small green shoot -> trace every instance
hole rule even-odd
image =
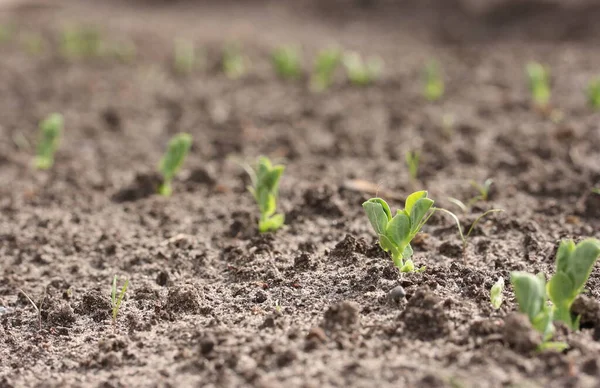
[[[281,78],[291,80],[300,78],[302,72],[300,60],[300,54],[296,48],[291,46],[286,46],[275,49],[272,54],[272,63],[276,72]]]
[[[600,187],[596,188],[592,188],[591,191],[596,194],[600,195]]]
[[[101,56],[103,49],[103,43],[101,39],[100,34],[95,28],[89,27],[83,27],[72,27],[64,29],[61,34],[61,53],[67,58],[72,59],[89,58]]]
[[[170,196],[172,192],[171,182],[182,166],[191,146],[192,138],[188,133],[181,133],[172,137],[170,141],[166,152],[159,164],[159,170],[163,177],[163,182],[159,187],[158,194],[165,196]]]
[[[451,216],[456,223],[458,228],[459,234],[463,244],[462,246],[463,250],[463,255],[466,251],[467,243],[470,235],[476,226],[483,218],[489,214],[499,212],[503,212],[503,209],[492,209],[488,210],[477,217],[468,230],[465,235],[459,219],[455,214],[445,209],[441,208],[436,208],[436,210],[439,210]]]
[[[37,305],[30,296],[21,289],[18,290],[27,298],[30,303],[34,308],[36,312],[38,321],[38,330],[41,331],[42,329],[42,317],[41,313],[42,309],[46,296],[46,288],[44,288],[44,293],[41,300]]]
[[[409,172],[410,177],[413,182],[417,181],[419,167],[420,157],[420,151],[407,151],[405,155],[405,159]]]
[[[527,63],[526,72],[528,77],[530,92],[531,90],[532,99],[536,107],[544,109],[547,108],[551,97],[550,78],[550,74],[548,69],[542,65],[536,62]]]
[[[445,89],[443,77],[440,70],[439,64],[435,61],[430,61],[425,68],[424,75],[425,84],[424,87],[424,95],[427,100],[432,102],[437,101],[443,96]]]
[[[587,91],[587,96],[588,102],[591,108],[595,110],[600,110],[600,77],[591,81],[588,86]]]
[[[381,76],[383,65],[382,59],[378,57],[370,57],[365,61],[357,52],[350,52],[343,55],[342,61],[347,73],[347,76],[351,83],[357,86],[365,86],[371,84]]]
[[[188,74],[192,72],[196,66],[197,62],[196,57],[196,51],[194,43],[192,41],[185,39],[176,39],[174,45],[174,55],[173,64],[175,71],[181,74]]]
[[[311,76],[311,90],[317,92],[321,92],[329,88],[332,84],[335,71],[341,62],[342,60],[342,54],[340,50],[334,48],[332,49],[327,49],[323,50],[317,55],[314,66],[313,72]]]
[[[243,76],[246,72],[246,60],[242,54],[240,46],[237,44],[232,43],[227,45],[224,49],[222,59],[222,63],[223,71],[228,78],[233,79],[237,79]]]
[[[279,187],[279,182],[285,168],[283,165],[273,165],[267,157],[261,156],[258,160],[258,165],[255,170],[249,169],[247,170],[251,178],[252,184],[248,189],[254,197],[258,205],[260,212],[260,217],[258,227],[260,233],[275,231],[283,226],[285,218],[284,214],[276,213]]]
[[[572,305],[579,293],[581,293],[600,254],[600,241],[593,239],[588,239],[581,242],[576,245],[572,240],[562,240],[557,251],[556,264],[556,272],[547,285],[547,290],[549,297],[553,304],[554,320],[563,322],[573,330],[578,330],[579,326],[579,317],[573,318],[570,310]]]
[[[470,199],[466,204],[458,199],[457,198],[449,197],[448,200],[454,204],[460,207],[463,212],[469,212],[472,206],[476,203],[480,201],[488,201],[489,197],[490,188],[493,183],[493,179],[486,179],[484,183],[481,184],[475,181],[470,181],[471,186],[478,191],[478,195]]]
[[[491,287],[490,294],[490,301],[493,308],[497,310],[501,307],[503,300],[503,292],[505,284],[504,279],[500,276],[496,283]]]
[[[556,257],[556,272],[547,283],[543,274],[534,275],[519,271],[511,273],[511,279],[520,311],[527,314],[534,328],[543,334],[545,342],[550,339],[554,330],[553,322],[559,321],[564,323],[572,330],[579,330],[579,317],[573,317],[570,310],[578,294],[581,293],[600,254],[600,241],[593,239],[587,239],[577,244],[570,240],[561,240]],[[562,344],[551,343],[540,348],[563,348]],[[549,299],[553,305],[548,304]]]
[[[121,289],[119,294],[117,296],[117,284],[118,278],[116,274],[113,279],[111,291],[112,318],[113,330],[116,330],[117,316],[129,284],[128,278]]]
[[[62,115],[58,113],[53,113],[40,123],[39,127],[40,131],[40,137],[34,162],[34,165],[37,169],[44,170],[50,169],[54,163],[54,156],[59,144],[64,125],[64,120]]]
[[[365,211],[371,224],[378,236],[379,240],[379,244],[384,251],[391,253],[394,264],[401,272],[414,272],[415,268],[411,258],[413,251],[410,243],[435,211],[436,209],[432,208],[434,201],[427,197],[427,191],[418,191],[409,195],[405,202],[405,208],[397,211],[393,217],[389,206],[382,198],[372,198],[362,204]]]

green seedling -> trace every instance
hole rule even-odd
[[[598,188],[592,188],[591,191],[596,194],[600,195],[600,187]]]
[[[183,74],[187,74],[192,72],[196,66],[197,61],[196,58],[196,51],[194,43],[192,41],[184,39],[176,39],[174,46],[174,61],[173,65],[176,72]]]
[[[118,278],[116,274],[113,279],[111,291],[112,318],[113,330],[116,330],[117,316],[129,284],[128,278],[121,289],[119,294],[117,296],[117,284]]]
[[[539,63],[532,62],[527,64],[526,71],[529,82],[529,86],[534,104],[539,108],[547,108],[550,101],[551,94],[550,83],[550,75],[549,70]]]
[[[260,217],[258,225],[259,232],[263,233],[276,230],[283,226],[285,218],[283,214],[277,212],[277,205],[279,186],[279,182],[285,168],[283,165],[273,165],[268,158],[263,156],[259,158],[256,170],[249,169],[247,170],[251,178],[252,184],[248,189],[254,197],[258,205],[260,213]]]
[[[579,326],[579,317],[573,318],[570,309],[577,296],[581,293],[600,254],[600,241],[593,239],[588,239],[581,242],[576,245],[572,240],[566,240],[561,242],[557,252],[556,263],[556,272],[547,285],[547,290],[549,298],[553,304],[554,320],[563,322],[573,330],[578,330]]]
[[[272,63],[276,72],[281,78],[288,79],[298,79],[301,75],[300,55],[297,49],[290,46],[276,48],[272,54]]]
[[[172,189],[171,184],[172,180],[181,168],[192,144],[192,137],[186,133],[181,133],[172,137],[170,141],[166,152],[159,164],[159,170],[163,177],[163,181],[158,190],[159,195],[170,196],[172,193]]]
[[[26,293],[21,289],[18,290],[27,298],[30,303],[34,308],[36,312],[38,321],[38,330],[41,331],[42,329],[42,317],[41,313],[42,309],[46,296],[46,290],[44,287],[44,293],[40,302],[39,301],[39,305],[34,302],[32,298]]]
[[[554,330],[553,323],[557,321],[565,323],[571,330],[578,330],[580,317],[573,317],[570,310],[578,294],[582,292],[594,265],[600,255],[600,241],[593,239],[587,239],[576,245],[572,240],[562,240],[559,246],[556,258],[556,273],[547,283],[543,274],[534,275],[522,272],[511,272],[511,279],[520,311],[527,314],[534,328],[543,334],[546,341],[551,337]],[[556,348],[553,342],[543,348]],[[552,305],[548,304],[548,300],[552,301]],[[556,343],[560,347],[564,346],[560,343]]]
[[[501,307],[503,300],[503,292],[505,284],[504,280],[501,276],[497,281],[492,287],[490,291],[490,301],[493,308],[497,310]]]
[[[23,35],[21,42],[22,42],[23,47],[28,54],[36,56],[41,54],[44,50],[44,45],[42,37],[36,33],[31,32]]]
[[[95,28],[89,27],[71,27],[63,30],[61,34],[61,53],[67,58],[72,59],[97,57],[102,55],[103,45],[100,34]]]
[[[414,264],[411,259],[413,252],[410,243],[435,211],[436,209],[432,208],[434,201],[427,197],[427,191],[418,191],[409,195],[405,202],[405,208],[397,211],[393,217],[389,206],[382,198],[372,198],[362,204],[365,211],[371,224],[378,236],[379,240],[379,244],[384,251],[391,253],[394,264],[402,272],[413,272],[415,269]]]
[[[222,63],[223,70],[227,77],[231,79],[237,79],[241,77],[245,74],[246,70],[245,58],[242,54],[240,46],[237,44],[228,44],[225,48],[223,52]]]
[[[59,144],[64,125],[64,120],[62,115],[57,113],[53,113],[40,123],[39,127],[40,131],[40,137],[34,162],[34,166],[38,169],[45,170],[50,169],[54,163],[54,156]]]
[[[587,91],[587,97],[589,105],[595,110],[600,110],[600,78],[595,78],[597,79],[592,80],[588,86]]]
[[[466,251],[467,243],[468,243],[468,239],[470,235],[478,223],[486,216],[492,213],[501,212],[505,211],[502,209],[492,209],[488,210],[480,215],[475,220],[471,225],[466,234],[464,232],[459,219],[455,214],[445,209],[441,208],[436,208],[436,210],[439,210],[451,216],[456,223],[458,228],[459,233],[462,243],[463,255]]]
[[[409,172],[411,180],[414,182],[417,180],[420,158],[420,152],[418,151],[407,151],[405,155],[405,159]]]
[[[357,52],[350,52],[343,55],[342,62],[346,70],[347,76],[351,83],[358,86],[365,86],[370,84],[379,78],[382,72],[383,66],[383,62],[381,58],[377,57],[370,57],[365,61]]]
[[[445,89],[443,77],[440,70],[439,65],[436,61],[432,61],[425,67],[424,76],[425,83],[424,88],[424,94],[425,98],[429,101],[437,101],[443,96]]]
[[[311,89],[316,92],[321,92],[329,88],[332,84],[335,71],[341,62],[342,60],[342,54],[340,50],[336,49],[326,49],[319,52],[315,61],[313,72],[311,76]]]
[[[458,199],[451,197],[448,198],[449,201],[456,205],[460,207],[463,212],[468,212],[474,204],[480,201],[487,201],[489,198],[489,194],[491,186],[493,183],[493,179],[486,179],[484,183],[480,184],[475,181],[470,181],[471,186],[477,190],[479,194],[469,200],[466,204]]]

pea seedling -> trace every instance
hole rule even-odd
[[[359,86],[365,86],[370,84],[380,77],[383,67],[383,62],[381,58],[377,57],[369,57],[366,61],[356,52],[345,53],[342,59],[343,64],[346,69],[348,79],[350,80],[352,84]]]
[[[113,330],[117,330],[116,329],[117,316],[122,302],[126,292],[129,284],[128,278],[121,289],[119,294],[117,296],[117,282],[118,278],[116,274],[113,279],[111,291],[112,318]]]
[[[223,70],[227,77],[231,79],[237,79],[245,74],[246,70],[245,60],[241,52],[239,45],[235,44],[228,44],[225,48],[223,54],[222,60],[222,64]]]
[[[434,201],[427,197],[427,191],[418,191],[409,195],[405,202],[405,208],[397,211],[393,217],[389,206],[382,198],[372,198],[362,204],[362,205],[373,228],[378,235],[380,247],[385,251],[391,253],[394,264],[402,272],[414,272],[414,264],[411,259],[413,252],[410,243],[435,211],[436,209],[432,208]]]
[[[596,194],[600,195],[600,187],[598,188],[592,188],[591,191]]]
[[[438,63],[436,61],[432,61],[425,67],[424,76],[425,81],[424,90],[424,95],[427,100],[432,102],[439,100],[443,96],[445,89],[443,77],[440,70]]]
[[[191,73],[196,65],[196,55],[194,43],[191,41],[183,39],[176,39],[174,46],[174,69],[179,73],[184,74]]]
[[[159,170],[163,177],[163,181],[158,190],[159,195],[170,196],[172,193],[171,181],[180,169],[191,147],[192,139],[190,135],[186,133],[181,133],[174,136],[169,142],[166,153],[161,160],[159,164]]]
[[[489,214],[499,212],[503,212],[503,209],[492,209],[488,210],[477,217],[468,230],[465,235],[459,219],[455,214],[445,209],[441,208],[436,208],[436,210],[439,210],[451,216],[456,223],[458,228],[459,234],[463,244],[462,243],[463,255],[466,251],[467,243],[470,235],[476,226],[483,218]]]
[[[46,170],[51,168],[54,163],[54,156],[59,144],[64,125],[64,120],[62,115],[58,113],[53,113],[41,122],[39,126],[40,132],[36,155],[34,161],[34,165],[37,169]]]
[[[550,75],[549,70],[542,65],[536,62],[527,63],[526,71],[529,81],[529,86],[534,104],[539,108],[546,108],[549,103],[551,95],[550,82]]]
[[[333,82],[333,77],[336,69],[339,65],[342,59],[342,55],[339,49],[326,49],[319,52],[315,61],[313,72],[311,78],[311,89],[316,92],[320,92],[325,90],[331,86]]]
[[[600,255],[600,241],[593,239],[586,239],[576,245],[572,240],[562,240],[559,246],[556,258],[556,272],[547,284],[543,274],[534,275],[522,272],[511,272],[511,279],[520,311],[528,315],[533,327],[544,335],[544,339],[548,340],[552,335],[554,328],[552,323],[558,321],[565,323],[572,330],[578,330],[580,317],[573,317],[570,310],[578,294],[581,293],[595,263]],[[547,304],[548,300],[552,301],[552,305]]]
[[[38,321],[38,330],[42,331],[42,317],[41,312],[46,296],[46,288],[44,288],[44,293],[39,305],[34,302],[30,296],[21,289],[18,290],[27,298],[30,303],[34,308],[36,312]]]
[[[417,180],[419,166],[420,158],[420,152],[418,151],[407,151],[405,155],[405,159],[407,166],[409,170],[410,177],[413,182]]]
[[[595,110],[600,110],[600,78],[595,78],[597,79],[592,80],[588,86],[587,91],[587,96],[589,105]]]
[[[267,157],[261,156],[258,160],[258,165],[255,170],[247,169],[253,185],[248,187],[248,189],[254,197],[258,205],[260,213],[260,218],[258,224],[258,228],[260,233],[275,231],[281,227],[284,223],[285,218],[284,214],[276,213],[279,187],[279,182],[285,168],[283,165],[273,165]]]
[[[480,194],[470,199],[466,204],[458,199],[451,197],[448,198],[449,201],[458,206],[465,212],[468,212],[474,204],[481,200],[482,201],[487,201],[489,198],[489,193],[491,186],[493,183],[493,179],[486,179],[484,183],[480,184],[475,181],[470,181],[471,186],[475,188],[478,192]]]
[[[505,284],[504,280],[501,276],[497,281],[492,287],[490,291],[490,301],[493,308],[497,310],[501,307],[503,300],[503,292]]]
[[[102,55],[103,46],[100,34],[96,29],[89,27],[72,27],[62,31],[61,38],[61,50],[63,55],[68,58],[86,58],[100,56]]]
[[[276,48],[272,54],[272,63],[276,72],[281,78],[288,79],[296,79],[300,77],[301,73],[300,55],[297,49],[290,46]]]

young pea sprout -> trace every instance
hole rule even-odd
[[[286,46],[275,49],[272,54],[272,63],[277,74],[284,79],[298,79],[301,75],[300,55],[297,49],[291,46]]]
[[[42,317],[41,312],[46,296],[46,290],[44,287],[44,293],[42,298],[38,305],[36,304],[30,296],[21,289],[18,290],[27,298],[30,303],[34,308],[36,312],[38,321],[38,330],[41,331],[42,329]]]
[[[260,217],[258,227],[260,233],[275,231],[284,225],[285,214],[277,213],[277,203],[279,186],[279,182],[285,168],[283,165],[273,165],[269,159],[263,156],[259,158],[256,170],[247,169],[253,185],[247,188],[254,197],[258,205],[260,213]]]
[[[53,113],[40,123],[39,128],[40,132],[36,155],[34,161],[34,165],[37,169],[46,170],[51,168],[54,163],[54,155],[58,147],[63,129],[64,125],[64,120],[62,115],[58,113]]]
[[[246,72],[246,61],[241,51],[239,44],[231,43],[226,45],[223,52],[222,60],[222,64],[223,70],[227,77],[231,79],[237,79],[243,76]]]
[[[487,201],[489,198],[489,193],[491,186],[493,183],[493,179],[486,179],[483,184],[481,184],[475,181],[470,181],[471,186],[475,188],[478,192],[480,194],[470,199],[466,204],[457,198],[449,197],[448,200],[454,204],[460,207],[463,212],[468,212],[474,204],[480,201]]]
[[[468,240],[469,237],[476,226],[484,217],[490,214],[505,211],[502,209],[492,209],[488,210],[477,217],[468,230],[466,234],[465,234],[460,222],[459,218],[453,213],[445,209],[441,208],[436,208],[436,210],[439,210],[451,216],[456,223],[458,228],[459,233],[462,243],[463,254],[465,254]]]
[[[111,291],[112,318],[113,330],[116,330],[117,316],[129,284],[129,280],[127,279],[124,284],[119,293],[117,295],[117,284],[118,278],[116,274],[113,279]]]
[[[497,310],[501,307],[503,300],[503,292],[505,284],[503,277],[499,277],[497,281],[492,287],[490,291],[490,301],[493,308]]]
[[[64,56],[71,59],[82,58],[87,58],[101,56],[104,47],[99,33],[95,28],[89,27],[71,27],[63,30],[61,34],[61,51]]]
[[[419,167],[420,157],[420,152],[418,151],[407,151],[405,155],[405,160],[408,168],[411,180],[414,182],[417,180]]]
[[[346,70],[347,76],[351,83],[358,86],[365,86],[370,84],[380,77],[383,67],[383,62],[381,58],[377,57],[370,57],[365,60],[356,52],[350,52],[343,55],[342,62]]]
[[[588,86],[587,90],[587,94],[588,102],[591,108],[595,110],[600,110],[600,77],[591,81]]]
[[[170,196],[172,193],[172,189],[171,184],[172,180],[181,168],[191,146],[192,140],[191,136],[186,133],[181,133],[172,137],[172,138],[169,142],[167,150],[159,164],[159,170],[163,177],[163,181],[158,190],[159,194],[165,196]]]
[[[425,68],[424,77],[425,81],[424,90],[424,94],[425,98],[429,101],[437,101],[443,96],[445,88],[444,83],[443,77],[440,70],[439,65],[436,61],[430,61]]]
[[[329,88],[332,84],[335,71],[341,62],[342,58],[342,54],[340,50],[333,48],[323,50],[318,54],[314,64],[314,68],[311,77],[311,89],[315,92],[321,92]]]
[[[535,62],[527,63],[526,70],[529,82],[529,86],[534,104],[539,108],[546,109],[549,104],[551,95],[550,82],[550,73],[548,69],[539,63]]]

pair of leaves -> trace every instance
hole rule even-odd
[[[519,307],[519,311],[527,315],[534,328],[543,334],[546,340],[551,336],[553,331],[552,320],[552,313],[547,304],[546,283],[544,275],[540,273],[536,275],[524,272],[517,271],[511,273],[511,281]]]
[[[190,135],[186,133],[180,133],[171,138],[168,145],[167,151],[159,163],[159,170],[163,176],[164,180],[169,181],[175,176],[180,169],[191,147],[192,139]]]
[[[372,198],[362,204],[371,224],[379,238],[380,246],[386,251],[391,253],[395,263],[400,268],[403,264],[403,259],[409,259],[412,255],[412,250],[410,243],[414,237],[419,231],[428,218],[425,217],[433,205],[433,200],[429,199],[426,191],[418,191],[408,196],[405,202],[405,209],[397,211],[396,215],[392,217],[391,211],[387,203],[382,198]]]
[[[540,106],[546,106],[551,98],[550,84],[550,77],[549,70],[542,65],[536,62],[527,64],[526,70],[529,80],[529,85],[534,102]]]
[[[64,125],[64,120],[62,115],[58,113],[53,113],[40,123],[40,138],[37,149],[35,161],[35,167],[39,169],[47,169],[51,168],[54,162],[54,155],[60,140]]]
[[[279,182],[285,168],[282,164],[273,166],[270,160],[265,157],[259,157],[258,165],[255,172],[250,171],[254,186],[247,188],[253,195],[258,205],[261,214],[259,222],[259,230],[261,233],[269,231],[273,231],[279,229],[284,223],[284,214],[276,214],[278,193],[279,187]]]

